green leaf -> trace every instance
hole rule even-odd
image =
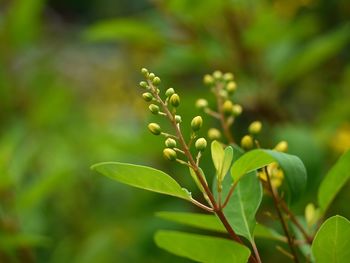
[[[337,162],[331,169],[325,177],[322,182],[319,188],[318,195],[318,202],[322,212],[325,213],[331,203],[337,194],[340,190],[350,178],[350,149],[341,156]]]
[[[224,149],[223,148],[222,144],[217,141],[213,141],[211,145],[211,150],[212,158],[216,171],[216,175],[219,182],[222,182],[223,179],[229,170],[231,166],[233,158],[233,149],[230,145]]]
[[[192,213],[184,212],[157,212],[156,216],[166,220],[172,221],[178,223],[189,226],[195,227],[201,229],[220,232],[224,233],[228,233],[227,232],[225,228],[220,221],[215,215],[207,214]]]
[[[151,191],[173,196],[188,200],[190,200],[190,196],[175,180],[165,173],[163,172],[149,167],[124,163],[112,162],[106,162],[93,165],[91,169],[119,182],[139,188]]]
[[[292,155],[271,150],[260,149],[256,149],[249,152],[245,154],[234,163],[231,169],[231,174],[234,181],[240,180],[244,175],[251,171],[254,171],[265,166],[274,162],[279,163],[280,168],[283,170],[286,181],[291,194],[291,199],[296,199],[300,197],[305,188],[307,179],[305,166],[300,159],[296,156]]]
[[[318,231],[312,244],[312,251],[314,256],[317,263],[345,263],[349,262],[350,254],[350,222],[345,218],[338,215],[330,218],[325,221],[322,225]]]
[[[283,242],[287,242],[286,238],[273,229],[267,227],[259,223],[257,224],[256,225],[254,231],[254,238],[270,239]]]
[[[188,258],[197,262],[216,263],[246,263],[250,255],[250,250],[246,247],[236,242],[229,240],[220,238],[174,231],[167,231],[161,230],[156,233],[155,238],[156,244],[161,248],[176,255]]]
[[[229,146],[225,148],[224,153],[224,158],[222,166],[222,169],[220,173],[219,180],[221,183],[222,181],[231,167],[233,158],[233,148],[230,146]]]

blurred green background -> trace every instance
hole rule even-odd
[[[235,101],[243,105],[244,111],[233,130],[236,141],[241,138],[250,122],[259,119],[263,121],[264,131],[260,138],[264,147],[272,147],[281,139],[288,140],[291,153],[299,155],[307,166],[309,177],[307,194],[293,209],[302,214],[306,203],[315,202],[315,192],[323,175],[345,149],[350,148],[350,2],[346,0],[276,0],[272,1],[220,0],[211,1],[191,0],[118,1],[104,0],[0,0],[0,262],[153,262],[188,262],[160,250],[153,244],[152,235],[157,228],[180,228],[154,217],[156,210],[187,211],[196,209],[182,201],[129,188],[89,171],[89,166],[99,161],[121,161],[149,165],[167,171],[189,189],[193,186],[184,169],[164,161],[161,155],[163,140],[150,135],[146,128],[147,123],[155,118],[148,113],[137,84],[142,78],[138,70],[146,66],[161,77],[165,87],[173,86],[181,96],[182,102],[180,109],[186,130],[192,117],[200,113],[193,106],[196,98],[210,96],[208,91],[201,82],[203,75],[217,69],[234,72],[238,87]],[[350,198],[349,185],[339,194],[329,214],[340,213],[349,218],[350,209],[346,201]],[[258,242],[262,247],[262,256],[270,262],[278,262],[285,257],[274,250],[274,243]],[[205,128],[218,127],[218,123],[206,118]],[[207,152],[206,169],[213,169]],[[260,221],[268,220],[261,212]]]

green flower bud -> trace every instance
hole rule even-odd
[[[138,84],[143,88],[148,88],[147,82],[143,81],[142,81]]]
[[[155,74],[153,73],[149,73],[148,77],[151,81],[155,78]]]
[[[168,97],[172,96],[175,92],[176,91],[172,88],[168,88],[165,93],[166,97]]]
[[[226,90],[231,94],[237,89],[237,86],[235,82],[234,81],[230,81],[226,86]]]
[[[154,85],[159,85],[161,81],[159,77],[154,77],[154,80],[153,78],[152,82]]]
[[[213,76],[212,76],[208,74],[206,74],[203,79],[204,84],[207,85],[212,85],[214,83],[214,79]]]
[[[241,140],[241,146],[245,149],[251,149],[253,146],[253,138],[249,135],[245,135]]]
[[[163,154],[164,158],[170,161],[172,161],[176,160],[177,156],[176,152],[174,152],[176,151],[170,148],[166,148],[163,150]]]
[[[227,98],[228,96],[228,92],[225,90],[220,90],[219,93],[222,98]]]
[[[250,131],[248,132],[252,134],[256,134],[260,133],[260,132],[262,128],[262,123],[259,121],[256,121],[252,122],[249,126],[248,130]]]
[[[151,101],[152,101],[153,97],[151,93],[147,92],[145,93],[143,93],[142,96],[144,100],[148,102]]]
[[[234,79],[234,75],[232,73],[228,72],[229,73],[225,73],[223,77],[225,81],[232,81]]]
[[[182,121],[182,119],[180,115],[175,115],[175,119],[176,123],[181,123]]]
[[[228,100],[226,100],[223,105],[223,113],[227,116],[231,115],[233,112],[233,105],[232,101]]]
[[[288,143],[286,141],[282,141],[278,143],[274,148],[274,150],[281,152],[287,152],[288,150]]]
[[[168,148],[175,148],[177,144],[176,142],[177,141],[171,138],[167,138],[165,142],[165,146]]]
[[[158,114],[159,112],[159,106],[155,105],[156,104],[152,104],[150,105],[149,106],[149,110],[154,114]]]
[[[170,100],[169,100],[171,105],[175,107],[178,107],[180,104],[180,98],[178,94],[174,93],[170,98]]]
[[[149,131],[153,134],[155,135],[159,135],[161,134],[161,130],[160,126],[156,123],[150,123],[148,126]]]
[[[141,71],[142,74],[147,75],[148,74],[148,70],[146,68],[142,68]]]
[[[218,129],[214,128],[210,128],[208,131],[208,138],[211,140],[217,140],[221,138],[221,133]]]
[[[197,103],[195,104],[198,109],[203,109],[207,107],[208,105],[208,101],[204,99],[199,99],[195,102]]]
[[[191,127],[193,131],[197,131],[202,127],[203,121],[201,116],[197,116],[193,118],[191,122]]]
[[[237,116],[241,114],[243,109],[242,110],[242,106],[237,104],[233,105],[232,111],[234,116]]]
[[[205,138],[200,138],[196,140],[195,144],[195,148],[199,151],[204,151],[204,150],[207,146],[207,142]]]
[[[223,75],[221,71],[217,70],[218,71],[214,71],[213,76],[215,79],[220,80],[221,79]]]

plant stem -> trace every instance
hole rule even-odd
[[[231,195],[232,197],[233,192],[237,185],[238,181],[236,181],[231,187],[227,196],[221,208],[224,209],[228,203],[230,199]]]
[[[295,252],[293,241],[288,229],[288,227],[284,219],[281,211],[279,206],[279,202],[276,191],[275,190],[272,185],[269,173],[267,168],[265,165],[264,169],[266,176],[269,188],[270,191],[273,199],[274,205],[276,210],[283,229],[285,234],[287,238],[288,244],[290,248],[291,253],[293,256],[293,258],[294,262],[298,263],[299,262],[296,251]]]

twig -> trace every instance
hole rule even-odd
[[[231,187],[229,192],[222,206],[222,209],[224,209],[227,205],[229,201],[231,196],[232,196],[233,193],[235,188],[236,188],[238,182],[236,181]]]

